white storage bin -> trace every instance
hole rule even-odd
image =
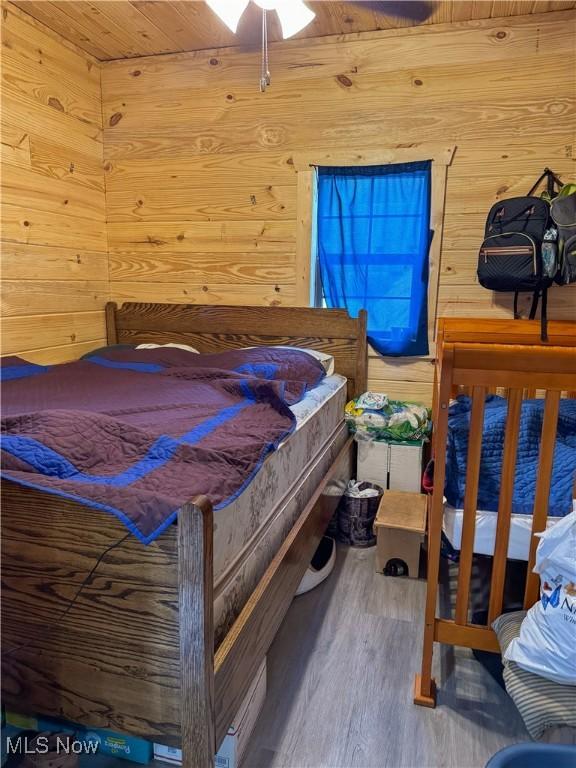
[[[356,480],[375,483],[386,489],[419,493],[421,489],[421,484],[423,464],[423,443],[419,441],[404,443],[367,441],[359,440],[358,445],[357,470]]]

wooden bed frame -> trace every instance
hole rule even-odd
[[[436,705],[436,686],[431,674],[434,642],[500,652],[491,624],[502,610],[521,404],[523,399],[544,395],[545,404],[524,605],[527,609],[538,599],[539,579],[532,572],[538,540],[534,534],[545,529],[560,397],[576,397],[576,323],[549,322],[549,343],[540,342],[540,322],[472,319],[441,319],[439,323],[437,338],[437,361],[434,384],[433,415],[434,490],[428,505],[428,574],[423,651],[421,673],[416,676],[414,698],[416,704],[432,707]],[[508,408],[494,555],[493,559],[487,625],[479,625],[469,622],[469,603],[485,397],[498,390],[508,397]],[[437,618],[438,584],[443,513],[449,400],[464,388],[472,399],[465,494],[457,592],[454,619]]]
[[[352,477],[352,444],[349,438],[319,485],[220,646],[215,651],[213,615],[213,513],[206,497],[193,498],[179,511],[178,522],[146,548],[130,535],[115,517],[73,501],[3,482],[2,557],[3,700],[6,706],[17,711],[65,718],[92,727],[106,727],[170,744],[182,744],[184,768],[206,768],[213,765],[214,756],[273,639],[339,499],[334,489]],[[366,313],[353,320],[343,310],[173,305],[129,303],[119,308],[110,303],[106,309],[108,343],[185,342],[204,352],[254,345],[287,344],[321,350],[334,355],[336,371],[348,377],[349,396],[365,391],[367,370]],[[97,569],[74,601],[80,586],[97,563]]]

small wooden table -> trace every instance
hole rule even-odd
[[[421,544],[423,543],[426,527],[426,515],[427,497],[423,494],[411,492],[385,491],[381,500],[374,525],[377,538],[376,563],[377,571],[384,572],[387,564],[392,560],[400,560],[406,564],[409,577],[418,578]]]

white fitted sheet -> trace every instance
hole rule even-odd
[[[509,539],[508,558],[527,561],[529,556],[529,549],[533,519],[531,515],[517,514],[512,514]],[[498,513],[491,511],[476,510],[476,517],[474,547],[474,553],[493,556],[494,550]],[[459,550],[462,536],[463,516],[463,510],[454,508],[445,502],[444,509],[443,528],[444,532],[454,549]],[[547,527],[551,527],[562,518],[556,517],[548,517]]]

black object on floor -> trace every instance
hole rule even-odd
[[[393,558],[387,562],[383,573],[387,576],[391,576],[395,577],[402,576],[408,576],[408,567],[406,563],[402,560],[398,558]]]
[[[310,565],[314,570],[319,571],[325,567],[331,558],[335,544],[333,540],[325,535],[321,540],[311,561]]]

